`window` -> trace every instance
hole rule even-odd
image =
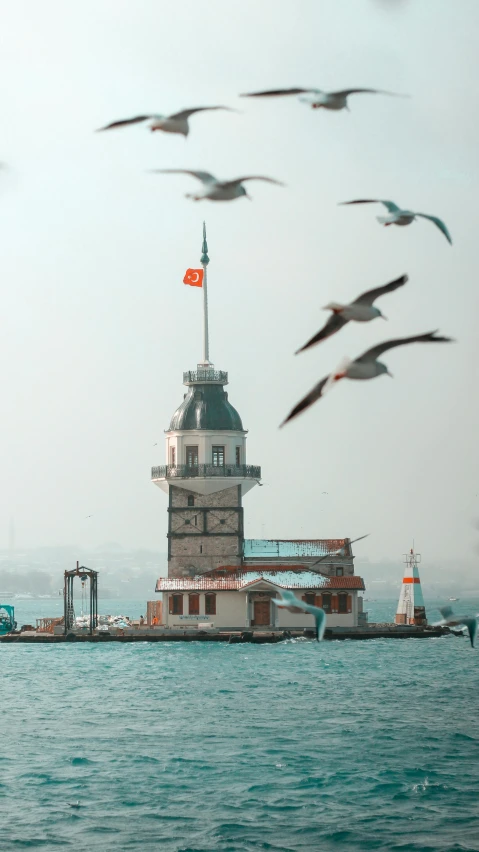
[[[170,452],[170,463],[172,467],[176,466],[176,447],[171,447]]]
[[[186,465],[189,467],[198,467],[198,446],[186,446]]]
[[[327,613],[331,613],[331,595],[329,594],[323,594],[322,597],[322,606],[323,610]]]
[[[216,615],[216,595],[212,593],[205,594],[205,615]]]
[[[174,594],[176,595],[170,595],[169,602],[169,610],[170,614],[179,615],[183,615],[183,595]]]
[[[237,446],[235,449],[235,460],[236,466],[240,466],[241,464],[241,447]]]
[[[315,606],[315,602],[316,596],[314,592],[309,592],[311,593],[305,593],[303,599],[306,604]]]
[[[336,576],[338,577],[342,577],[344,573],[344,571],[343,567],[337,567],[336,572]]]
[[[189,594],[189,615],[199,615],[199,594]]]
[[[195,515],[193,521],[194,519],[194,525],[197,526],[197,517],[199,516]]]
[[[225,461],[224,460],[224,446],[212,446],[212,462],[213,466],[224,466]]]
[[[189,495],[187,499],[187,504],[190,508],[190,506],[194,506],[194,497],[193,495]]]
[[[340,594],[338,597],[339,603],[338,608],[338,612],[344,614],[348,612],[347,601],[347,595],[345,594]]]

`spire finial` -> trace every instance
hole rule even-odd
[[[207,266],[209,264],[208,249],[206,235],[206,226],[204,221],[203,223],[203,233],[202,254],[201,261],[200,261],[203,266]]]

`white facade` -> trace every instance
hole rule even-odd
[[[328,627],[358,627],[359,600],[358,591],[364,587],[361,580],[357,578],[356,588],[336,588],[333,580],[317,575],[316,581],[309,581],[309,587],[293,588],[286,578],[278,584],[258,575],[253,581],[245,582],[241,588],[219,588],[221,582],[208,584],[202,577],[178,581],[158,580],[157,591],[162,591],[163,605],[163,625],[170,628],[191,628],[207,622],[218,629],[281,629],[302,630],[313,626],[312,616],[301,611],[294,612],[274,606],[271,599],[280,597],[281,589],[289,588],[300,599],[310,595],[315,605],[326,607]]]
[[[213,447],[224,446],[224,464],[235,465],[246,465],[246,432],[226,431],[189,430],[168,432],[166,436],[166,453],[167,465],[184,465],[188,464],[186,447],[194,446],[198,447],[198,464],[213,464]]]

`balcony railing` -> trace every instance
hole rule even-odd
[[[212,369],[204,368],[206,369],[198,369],[195,371],[187,371],[183,373],[183,384],[204,383],[209,383],[207,382],[226,384],[228,383],[228,373],[224,371],[219,371]]]
[[[154,480],[159,479],[209,477],[219,477],[224,478],[229,477],[261,479],[261,467],[250,465],[236,465],[230,464],[222,465],[204,464],[194,465],[195,466],[183,465],[172,466],[168,465],[153,467],[151,473],[151,478]]]

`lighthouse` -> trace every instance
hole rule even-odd
[[[409,553],[405,555],[405,570],[395,620],[397,624],[408,624],[423,625],[427,624],[425,606],[421,586],[418,567],[420,560],[420,554],[415,553],[412,547]]]
[[[228,373],[217,369],[210,360],[209,346],[207,272],[209,262],[206,228],[203,222],[203,238],[201,259],[203,299],[203,357],[197,368],[183,373],[183,383],[187,389],[181,403],[174,413],[165,434],[166,464],[152,468],[152,482],[168,494],[168,578],[193,577],[215,569],[222,565],[241,566],[244,548],[243,496],[257,484],[261,477],[261,467],[247,464],[246,451],[246,436],[241,417],[227,397]],[[200,275],[191,278],[195,286]]]

